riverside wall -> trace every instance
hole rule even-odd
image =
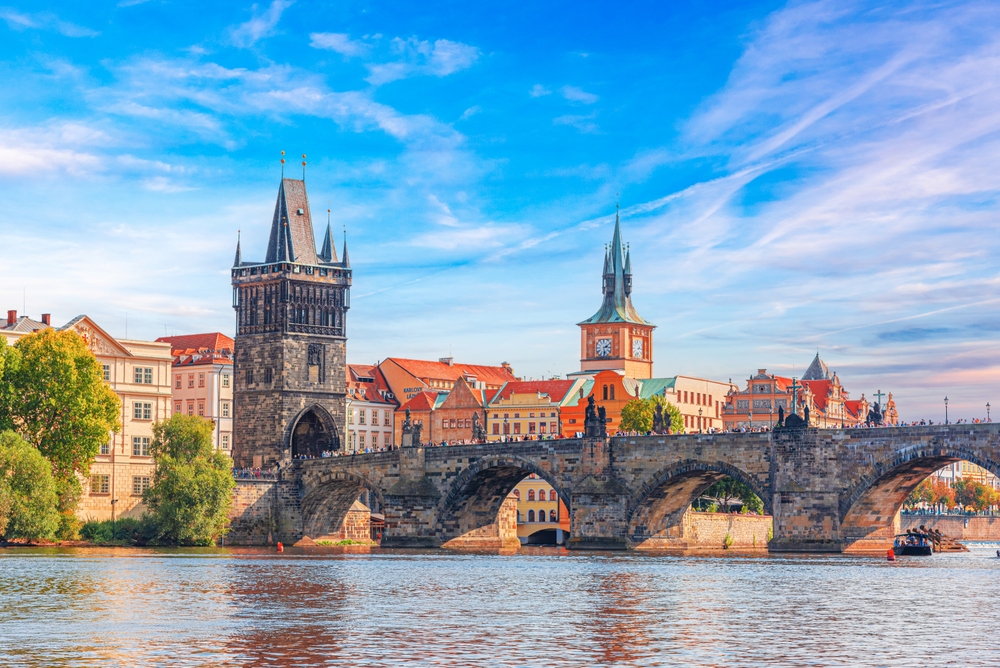
[[[769,536],[773,526],[773,518],[767,515],[763,516],[717,513],[694,512],[689,510],[683,517],[683,540],[690,549],[723,549],[727,535],[732,537],[733,542],[729,549],[748,550],[756,549],[766,551]]]
[[[900,515],[901,531],[916,530],[921,524],[930,529],[936,529],[946,536],[959,541],[1000,541],[1000,517],[974,516],[922,515]]]

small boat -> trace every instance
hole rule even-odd
[[[928,534],[912,531],[904,534],[899,534],[895,536],[894,541],[893,551],[896,556],[929,556],[933,554],[934,550],[934,539]]]

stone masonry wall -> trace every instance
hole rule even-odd
[[[772,528],[773,519],[769,516],[760,516],[720,513],[708,513],[688,511],[683,520],[685,542],[692,548],[705,549],[723,549],[726,536],[732,536],[733,542],[729,549],[756,549],[767,550],[768,535]]]
[[[968,516],[901,515],[901,533],[911,529],[917,530],[920,525],[924,525],[929,529],[936,529],[946,536],[961,541],[1000,541],[1000,517]]]
[[[509,494],[501,506],[495,522],[448,541],[442,547],[453,549],[516,549],[520,547],[520,542],[517,536],[517,499]]]

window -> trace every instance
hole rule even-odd
[[[544,489],[540,489],[539,491],[538,489],[538,500],[543,503],[546,499],[546,492]]]
[[[145,457],[149,456],[149,448],[150,438],[148,437],[133,436],[132,441],[132,455]]]
[[[521,433],[521,424],[522,423],[517,422],[513,423],[514,432],[513,433],[517,435]]]
[[[249,385],[254,383],[254,376],[252,368],[247,368],[245,372],[246,383]]]
[[[536,433],[536,423],[534,422],[529,422],[528,425],[528,434],[532,434]]]
[[[383,432],[383,442],[384,446],[390,446],[392,443],[392,438],[391,433],[387,432]]]
[[[228,388],[230,385],[230,378],[229,374],[223,374],[222,377],[221,384],[222,382],[222,387],[224,387]]]
[[[546,428],[547,426],[545,422],[540,422],[539,425],[539,433],[543,433],[542,434],[546,433]]]
[[[99,475],[91,475],[91,494],[110,494],[110,475],[97,474]]]
[[[603,389],[602,400],[608,400],[608,386],[604,384]]]
[[[527,500],[530,501],[535,501],[535,490],[533,489],[529,489],[528,492],[528,496]]]
[[[224,450],[229,450],[230,446],[230,434],[221,434],[221,448]]]
[[[553,411],[552,413],[551,411],[549,417],[555,418],[556,417],[556,413]]]
[[[194,374],[189,374],[188,381],[188,387],[190,388],[194,388]],[[248,369],[248,373],[251,373],[251,370]],[[248,381],[251,382],[253,381]]]
[[[182,411],[182,402],[178,401],[176,401],[174,405],[174,413],[179,415]]]
[[[366,440],[366,435],[364,432],[360,432],[362,433],[359,433],[359,448],[363,449],[365,448]]]
[[[200,373],[199,376],[198,383],[198,387],[202,388],[205,387],[205,373]]]
[[[190,400],[187,403],[187,414],[189,415],[193,415],[194,413],[194,402]]]
[[[532,413],[529,413],[529,418],[533,418],[535,417],[535,413],[534,412],[530,412]]]
[[[366,423],[366,410],[362,408],[363,409],[359,409],[359,424],[361,425],[365,425]]]
[[[150,420],[152,419],[152,404],[147,402],[135,402],[133,405],[133,419]]]
[[[444,429],[448,428],[448,420],[446,419],[442,419],[441,424],[442,429]]]
[[[147,476],[132,476],[132,494],[138,496],[143,494],[150,486],[151,477]]]
[[[376,449],[378,442],[378,432],[373,432],[371,436],[371,446]]]
[[[230,402],[224,400],[221,404],[221,416],[225,418],[230,417]]]
[[[455,428],[456,426],[456,420],[454,419],[450,419],[449,421],[449,425],[451,428]]]
[[[205,405],[204,401],[199,401],[198,404],[198,415],[204,417],[205,411]]]
[[[383,411],[384,419],[383,426],[391,426],[391,412],[387,409]]]
[[[180,375],[176,375],[178,376],[175,376],[175,389],[181,389],[182,385],[182,378]]]
[[[496,413],[494,413],[492,417],[494,418],[492,419],[498,419],[498,414]]]
[[[520,492],[518,489],[514,489],[513,492],[514,497],[518,499],[520,499]]]
[[[518,413],[514,413],[513,417],[516,418],[520,418],[520,414]]]
[[[348,414],[348,420],[349,424],[353,424],[355,420],[355,417],[356,409],[351,408]]]
[[[466,418],[464,422],[464,425],[466,429],[471,428],[471,418]]]
[[[557,493],[554,489],[549,491],[549,500],[552,501],[557,501],[558,498]]]
[[[549,513],[549,522],[554,523],[558,522],[556,510],[550,510]]]
[[[551,422],[550,425],[550,433],[557,433],[558,429],[558,423],[556,422]]]
[[[273,382],[273,368],[266,368],[265,373],[264,382],[268,384]]]
[[[137,384],[152,384],[153,380],[152,368],[146,367],[134,367],[134,382]]]
[[[614,385],[610,385],[610,399],[613,400],[615,399],[615,389]]]
[[[106,455],[110,454],[110,443],[105,443],[101,444],[100,449],[100,451],[99,451],[101,455]]]
[[[529,510],[528,513],[528,517],[527,521],[532,523],[535,522],[535,511],[533,510]],[[530,497],[530,493],[529,491],[529,495]]]
[[[500,427],[499,423],[495,422],[492,425],[492,434],[495,435],[499,435],[499,427]]]
[[[110,365],[104,363],[103,368],[103,379],[106,381],[110,381]]]

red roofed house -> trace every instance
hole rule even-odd
[[[362,452],[389,449],[394,443],[394,420],[393,415],[398,404],[377,365],[366,365],[348,364],[347,369],[347,439],[345,445],[345,452]]]
[[[487,441],[500,441],[507,437],[552,437],[560,434],[561,410],[569,403],[575,404],[579,389],[588,381],[583,378],[571,380],[508,381],[493,398],[489,405]]]
[[[797,414],[802,415],[808,406],[810,426],[824,428],[854,427],[864,422],[867,417],[869,405],[863,394],[860,400],[850,400],[848,391],[843,388],[836,373],[831,372],[817,354],[801,380],[788,378],[766,373],[766,369],[759,369],[757,374],[748,379],[746,390],[730,392],[723,410],[724,425],[727,430],[758,428],[763,427],[771,428],[778,420],[779,406],[788,414],[794,397],[798,407]]]
[[[410,417],[411,423],[421,425],[421,443],[430,442],[431,428],[434,419],[433,412],[437,404],[443,402],[447,395],[442,393],[424,391],[416,395],[397,409],[395,421],[395,433],[401,435],[395,439],[397,445],[401,445],[402,425],[408,410]]]
[[[213,445],[231,455],[233,418],[233,339],[221,333],[210,333],[161,337],[156,341],[170,344],[173,358],[172,371],[172,390],[173,412],[206,417],[214,422]]]

